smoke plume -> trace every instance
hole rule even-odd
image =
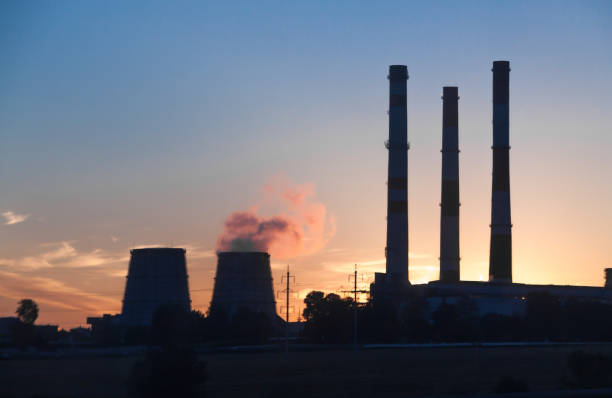
[[[274,258],[284,259],[312,253],[322,248],[335,235],[335,220],[322,203],[316,201],[314,188],[314,184],[292,184],[283,174],[271,179],[263,188],[264,196],[263,200],[249,210],[232,212],[226,219],[224,229],[217,242],[217,251],[268,251]],[[270,216],[261,216],[257,214],[260,209],[266,210],[270,209],[278,214]]]

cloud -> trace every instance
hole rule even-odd
[[[78,252],[69,240],[56,243],[46,243],[41,246],[47,249],[43,252],[35,255],[12,259],[0,259],[0,263],[9,267],[21,270],[31,270],[43,268],[58,267],[88,267],[105,265],[129,261],[129,257],[125,255],[119,255],[106,252],[101,249],[97,249],[87,252]]]
[[[45,304],[56,308],[68,310],[76,310],[93,313],[110,312],[117,312],[121,307],[120,295],[115,296],[96,294],[76,288],[65,283],[51,278],[22,275],[14,272],[0,271],[0,290],[3,296],[17,300],[26,297],[31,298],[40,304]],[[40,312],[44,312],[43,308]]]
[[[4,225],[13,225],[21,223],[25,221],[29,218],[29,214],[19,214],[9,210],[2,213],[3,218],[4,217],[5,221]]]

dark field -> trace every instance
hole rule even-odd
[[[568,376],[567,355],[578,347],[563,346],[559,347],[495,347],[380,349],[363,350],[357,353],[350,351],[323,351],[291,352],[288,357],[280,353],[221,353],[205,355],[208,368],[207,397],[306,397],[315,396],[322,397],[367,396],[402,397],[417,395],[432,395],[444,393],[493,392],[499,380],[505,377],[512,377],[526,383],[531,391],[555,390],[564,388],[564,380]],[[119,358],[8,360],[0,361],[0,397],[30,397],[37,394],[42,397],[126,397],[125,381],[137,357]],[[612,346],[588,346],[579,348],[586,352],[612,354]]]

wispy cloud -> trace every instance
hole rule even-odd
[[[355,266],[362,272],[384,272],[385,268],[386,260],[385,258],[380,258],[363,261],[356,260],[352,261],[324,262],[320,264],[327,270],[332,272],[347,273],[353,271]],[[425,259],[433,257],[428,254],[418,253],[409,253],[409,259]],[[425,269],[429,270],[430,265],[424,265],[410,264],[410,269]]]
[[[21,223],[25,221],[29,218],[29,214],[20,214],[9,210],[2,213],[2,216],[5,220],[4,225],[13,225]]]
[[[105,265],[128,261],[129,257],[125,255],[119,255],[107,252],[101,249],[97,249],[87,252],[80,252],[74,247],[70,241],[62,241],[64,242],[42,244],[43,247],[47,249],[43,252],[35,255],[9,259],[5,258],[0,258],[0,264],[2,264],[20,270],[29,270],[53,267],[88,267]]]
[[[0,271],[0,291],[2,296],[15,299],[16,300],[25,297],[33,298],[37,302],[58,308],[70,310],[80,310],[86,312],[96,313],[107,312],[117,312],[121,306],[120,295],[114,295],[118,297],[112,297],[112,295],[93,294],[52,278],[28,276],[12,272]]]

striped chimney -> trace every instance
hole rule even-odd
[[[388,283],[399,284],[408,283],[408,233],[407,168],[408,160],[407,151],[409,147],[407,139],[407,82],[408,78],[407,65],[390,65],[389,70],[390,91],[389,102],[389,140],[385,143],[389,153],[388,178],[387,234],[387,239],[385,252],[386,256],[386,271]]]
[[[509,61],[493,61],[493,147],[492,199],[489,277],[490,282],[512,283],[512,251],[509,170],[509,74],[510,70]]]
[[[459,235],[459,164],[458,157],[459,153],[458,144],[458,87],[443,87],[443,100],[442,161],[441,212],[440,241],[440,281],[447,282],[458,282],[460,278]]]

